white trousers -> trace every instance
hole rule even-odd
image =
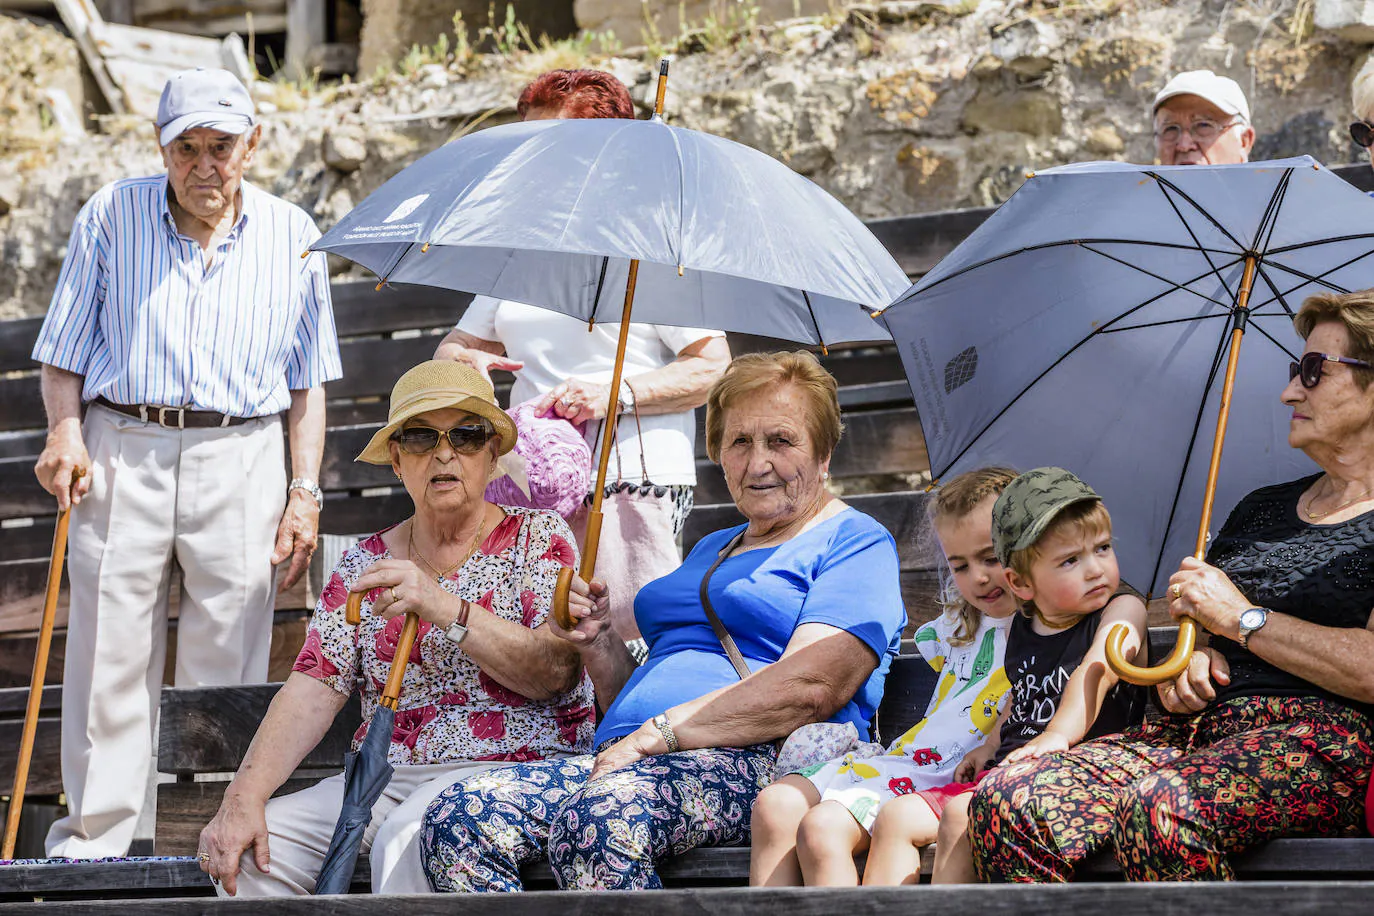
[[[233,685],[266,681],[270,649],[275,575],[269,559],[285,502],[284,441],[279,416],[225,428],[170,430],[93,405],[87,411],[82,434],[91,459],[91,490],[72,514],[68,555],[70,602],[62,700],[61,762],[69,814],[52,825],[46,843],[48,856],[96,857],[125,855],[146,798],[165,661],[169,590],[174,569],[182,574],[174,681],[177,686]]]
[[[241,897],[299,895],[312,894],[344,800],[344,775],[340,773],[299,792],[269,800],[265,813],[269,835],[269,874],[257,869],[251,848],[241,857],[236,895]],[[430,887],[423,868],[418,837],[427,806],[447,787],[503,763],[462,761],[441,764],[397,767],[388,786],[372,810],[372,819],[364,835],[363,851],[370,850],[372,892],[392,894],[430,893]],[[216,891],[226,897],[222,885]]]

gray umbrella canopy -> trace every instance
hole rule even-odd
[[[1247,491],[1315,472],[1315,464],[1286,444],[1291,410],[1279,402],[1289,363],[1304,351],[1291,317],[1310,293],[1374,287],[1374,201],[1305,157],[1235,166],[1146,167],[1117,163],[1078,164],[1037,173],[969,238],[881,315],[899,348],[917,402],[934,477],[944,478],[988,463],[1067,466],[1098,490],[1111,512],[1124,579],[1156,595],[1197,537],[1223,372],[1247,253],[1256,264],[1210,531]]]
[[[553,309],[586,320],[619,321],[630,259],[641,260],[633,319],[640,322],[739,331],[816,344],[885,339],[885,330],[869,316],[907,288],[908,280],[891,256],[854,215],[821,188],[767,155],[732,141],[652,120],[577,119],[527,122],[486,129],[444,146],[403,170],[362,202],[313,246],[358,262],[388,282],[421,284],[467,291]]]

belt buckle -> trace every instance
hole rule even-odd
[[[186,409],[183,407],[167,407],[158,407],[158,416],[157,421],[162,428],[184,430],[185,428],[185,417]],[[175,412],[177,416],[175,424],[169,424],[166,418],[169,411]]]

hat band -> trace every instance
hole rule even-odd
[[[427,388],[413,393],[392,408],[391,417],[394,418],[402,414],[411,407],[422,401],[432,399],[436,397],[448,397],[454,393],[452,389],[445,389]],[[491,406],[499,408],[476,393],[468,392],[461,392],[461,397],[457,398],[457,402],[473,398]]]

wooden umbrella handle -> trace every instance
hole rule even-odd
[[[30,689],[6,823],[0,858],[13,859],[20,818],[36,736],[36,732],[55,621],[55,611],[60,589],[71,509],[59,510],[56,522],[44,604],[30,685]],[[86,474],[86,469],[78,466],[72,471],[71,488]]]
[[[395,711],[402,692],[405,670],[417,636],[420,619],[416,613],[408,612],[405,617],[385,686],[379,703]],[[350,592],[345,607],[345,618],[348,625],[357,626],[361,620],[361,605],[363,598],[363,592]]]
[[[559,571],[554,592],[551,613],[558,625],[565,630],[572,630],[577,623],[572,617],[569,605],[571,585],[575,572],[573,568],[565,566]],[[594,574],[603,515],[597,506],[588,515],[586,535],[584,539],[586,545],[582,555],[580,567],[576,572],[586,582],[590,582]]]

